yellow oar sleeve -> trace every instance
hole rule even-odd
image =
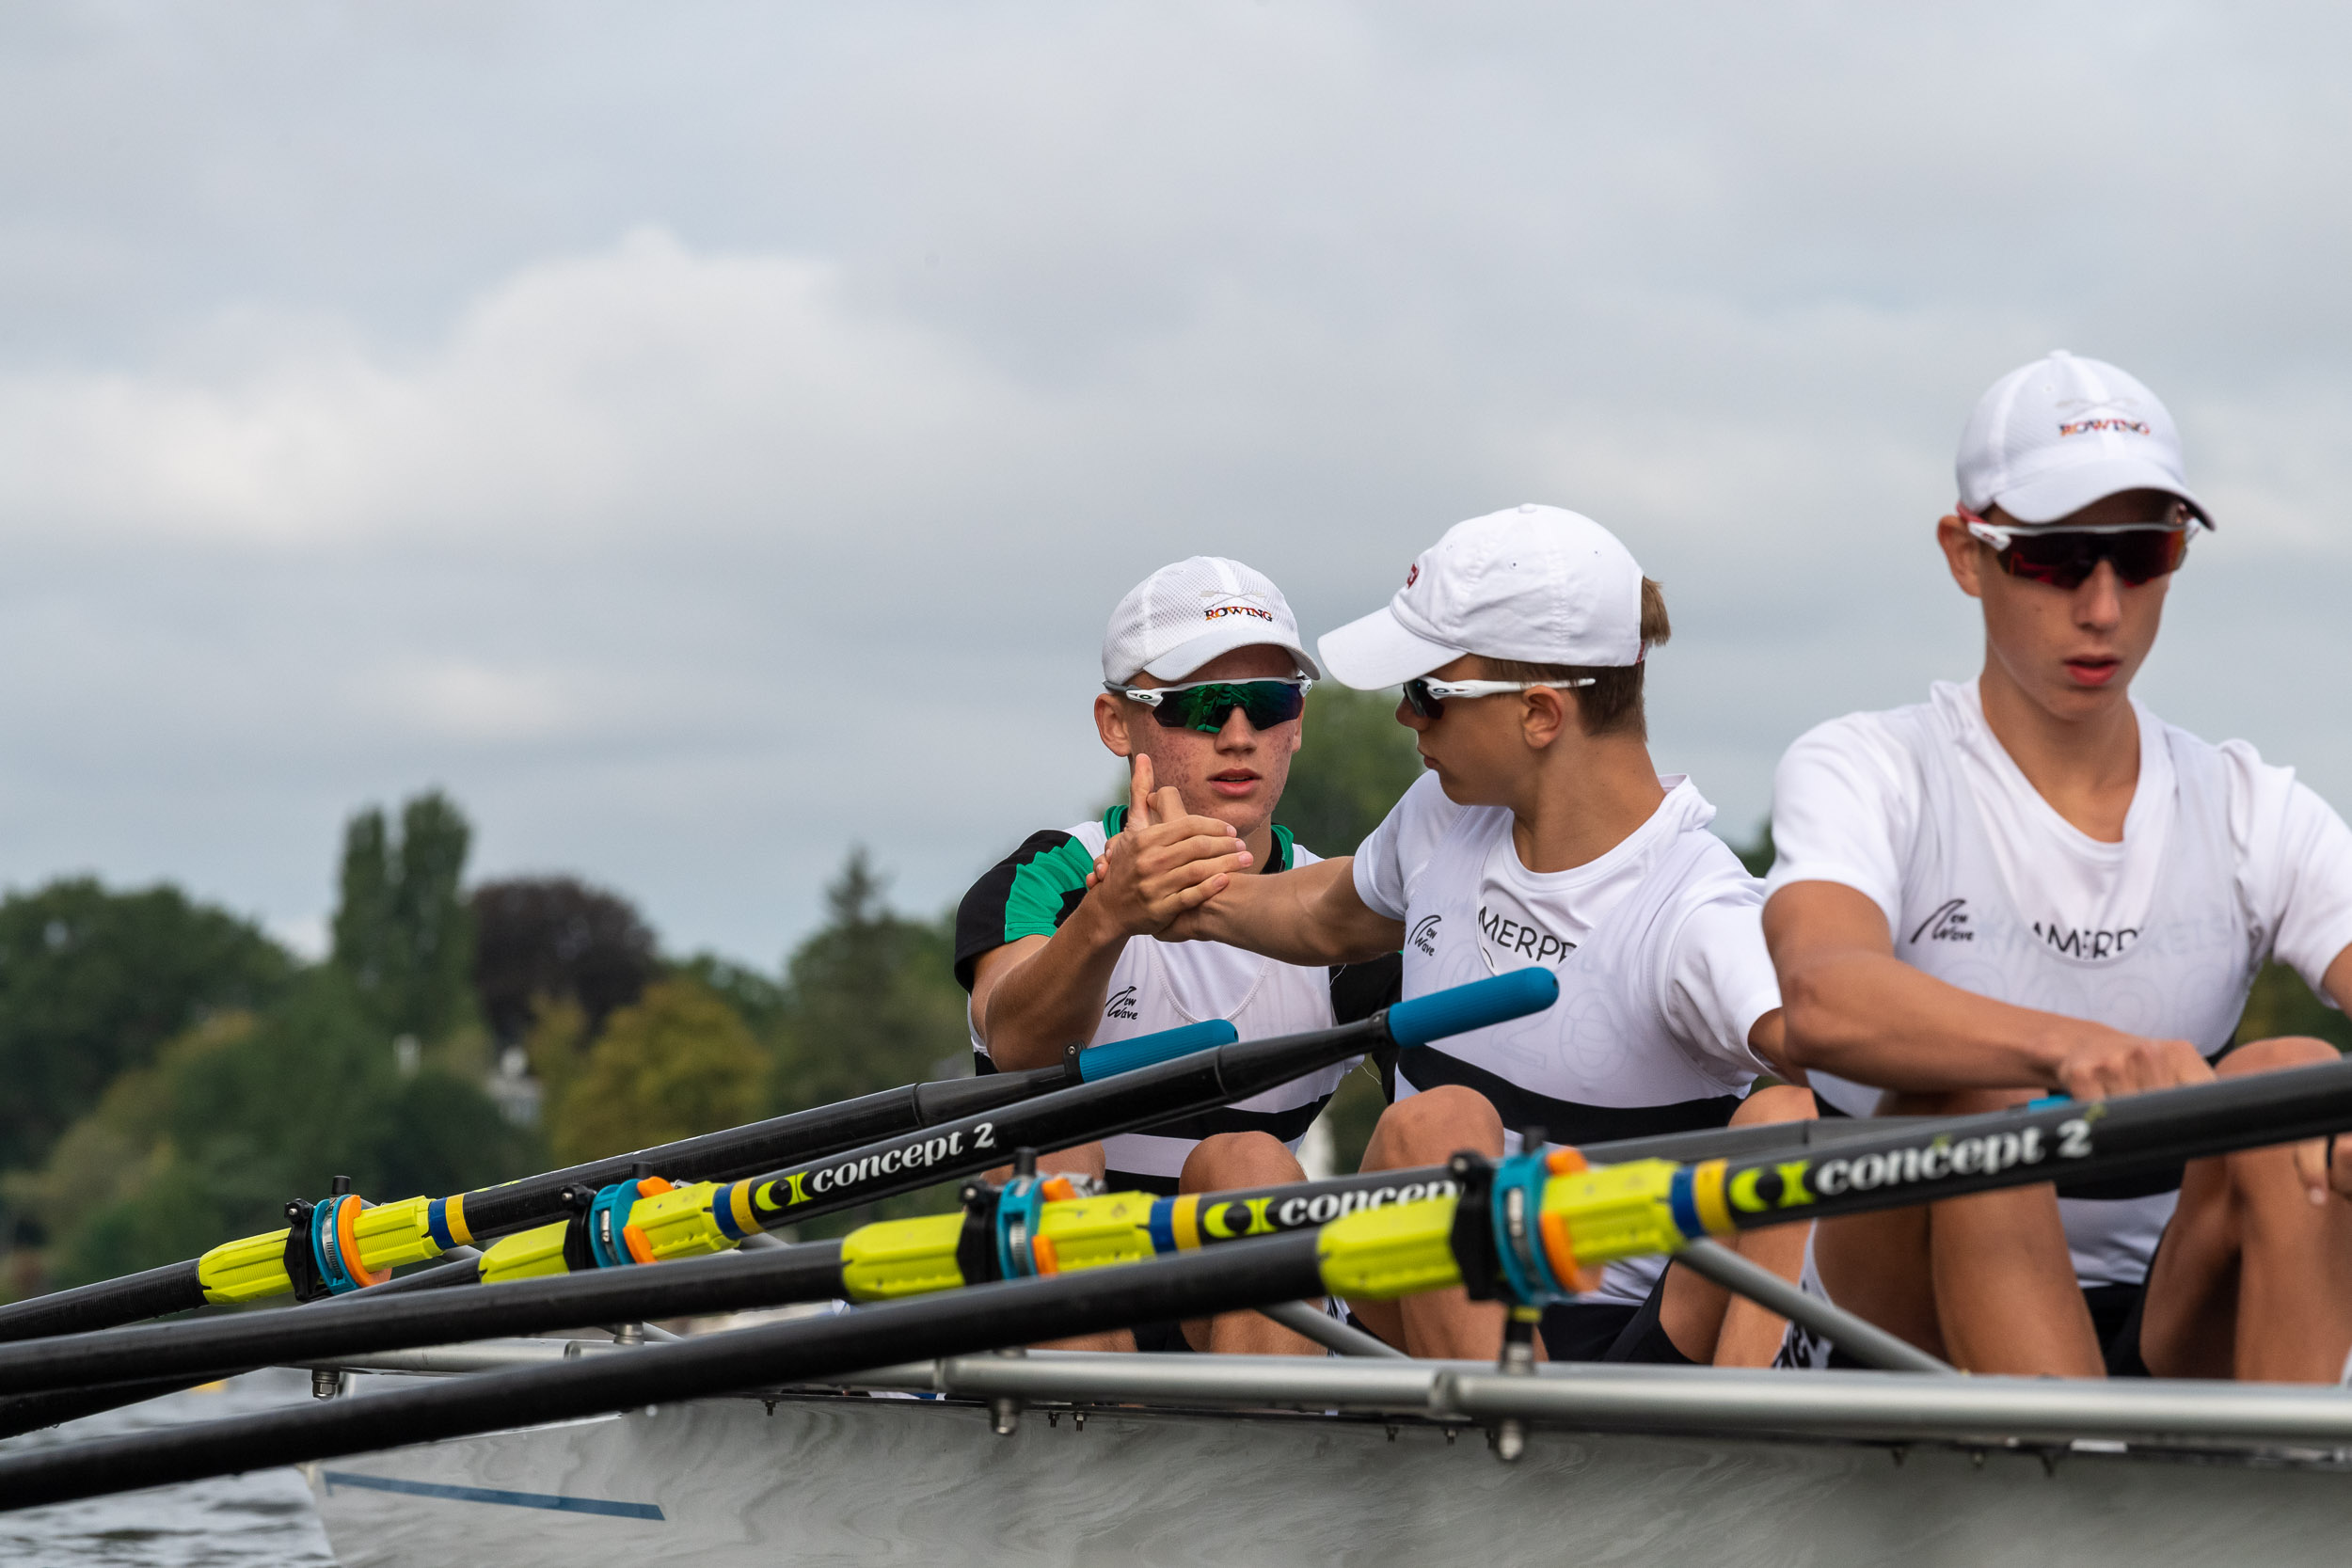
[[[288,1229],[283,1229],[228,1242],[204,1253],[199,1260],[199,1277],[206,1301],[215,1305],[240,1304],[292,1293],[293,1284],[283,1266]]]

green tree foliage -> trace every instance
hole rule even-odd
[[[2289,1035],[2312,1036],[2326,1040],[2341,1052],[2352,1049],[2352,1021],[2321,1001],[2291,967],[2275,961],[2266,963],[2258,974],[2233,1038],[2239,1042]]]
[[[778,1112],[810,1107],[958,1070],[970,1057],[964,994],[953,978],[950,923],[911,920],[890,910],[865,849],[853,849],[837,879],[827,889],[828,922],[795,951],[787,966],[771,1101]]]
[[[339,969],[324,965],[299,975],[276,1004],[260,1014],[222,1015],[166,1046],[152,1065],[119,1078],[95,1113],[66,1134],[46,1170],[32,1181],[12,1184],[11,1200],[30,1207],[59,1240],[51,1263],[56,1283],[70,1284],[168,1262],[234,1235],[282,1225],[281,1204],[292,1196],[322,1196],[335,1175],[350,1175],[358,1190],[383,1198],[455,1191],[513,1178],[530,1168],[535,1154],[527,1137],[502,1121],[480,1087],[433,1068],[404,1076],[372,1010]]]
[[[506,1044],[520,1041],[532,1026],[534,1008],[544,1002],[571,1001],[580,1006],[592,1033],[616,1009],[633,1003],[660,970],[654,934],[628,900],[567,877],[504,879],[478,885],[469,900],[473,930],[472,981],[481,1010],[494,1036]]]
[[[460,810],[439,791],[430,791],[404,804],[399,840],[392,841],[382,810],[370,806],[347,824],[341,875],[341,901],[333,925],[333,962],[349,975],[361,1003],[389,1034],[431,1041],[443,1039],[467,1020],[470,1010],[469,976],[473,958],[472,918],[459,893],[471,829]]]
[[[721,997],[691,979],[678,977],[650,985],[637,1003],[614,1012],[579,1067],[550,1089],[550,1103],[545,1115],[553,1155],[562,1164],[577,1163],[742,1124],[759,1115],[767,1067],[765,1055],[740,1017]]]
[[[168,885],[127,893],[110,893],[93,879],[71,879],[0,900],[0,1170],[40,1164],[69,1124],[94,1108],[108,1085],[121,1072],[150,1065],[161,1045],[215,1010],[263,1006],[280,992],[294,968],[291,957],[252,925],[217,909],[197,904]]]

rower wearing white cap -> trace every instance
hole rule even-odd
[[[1347,970],[1295,966],[1208,942],[1173,947],[1150,940],[1227,874],[1253,882],[1317,862],[1272,818],[1302,736],[1304,696],[1317,675],[1284,597],[1267,578],[1236,561],[1197,556],[1159,569],[1123,597],[1110,618],[1102,651],[1103,690],[1092,698],[1093,720],[1104,747],[1131,763],[1130,800],[1095,821],[1033,834],[966,893],[957,914],[955,969],[971,994],[970,1023],[982,1071],[1056,1064],[1071,1042],[1097,1045],[1217,1018],[1230,1021],[1244,1040],[1320,1029],[1376,1010],[1393,990],[1394,960]],[[1116,1190],[1202,1191],[1303,1180],[1295,1151],[1351,1064],[1338,1064],[1216,1111],[1041,1159],[1040,1168],[1101,1176]],[[1321,1354],[1311,1342],[1252,1312],[1182,1325],[1160,1323],[1096,1338],[1088,1347]],[[1099,856],[1105,874],[1088,886]]]
[[[1934,685],[1925,705],[1834,720],[1799,739],[1777,769],[1767,927],[1788,1004],[1788,1047],[1827,1105],[1853,1114],[1981,1110],[2052,1092],[2086,1098],[2170,1085],[2225,1075],[2336,1059],[2324,1041],[2273,1038],[2227,1051],[2259,965],[2274,953],[2338,1006],[2352,1000],[2352,830],[2316,795],[2240,740],[2214,746],[2157,719],[2129,695],[2194,531],[2213,525],[2185,479],[2174,422],[2151,390],[2111,364],[2058,352],[2000,378],[1976,406],[1957,455],[1959,503],[1936,531],[1952,578],[1982,606],[1986,657],[1974,682]],[[1971,1370],[2082,1375],[2109,1370],[2290,1380],[2334,1379],[2352,1342],[2352,1205],[2331,1196],[2313,1145],[2204,1160],[2146,1180],[2085,1189],[2019,1188],[1820,1226],[1807,1285]],[[1825,1346],[1792,1333],[1790,1360],[1826,1363]]]
[[[1647,752],[1643,704],[1645,653],[1670,632],[1662,597],[1620,542],[1589,517],[1533,504],[1460,523],[1415,561],[1389,607],[1319,640],[1332,676],[1360,689],[1403,686],[1400,710],[1429,768],[1354,856],[1272,879],[1217,876],[1209,901],[1165,934],[1223,942],[1302,964],[1347,961],[1403,947],[1405,996],[1423,994],[1510,969],[1543,964],[1559,972],[1563,996],[1548,1012],[1407,1052],[1365,1159],[1366,1169],[1438,1164],[1461,1148],[1499,1156],[1538,1124],[1550,1143],[1581,1143],[1812,1114],[1804,1090],[1779,1089],[1741,1102],[1776,1047],[1779,1000],[1758,924],[1759,886],[1707,827],[1714,811],[1684,777],[1660,778]],[[1559,1358],[1769,1360],[1780,1323],[1743,1303],[1728,1321],[1722,1293],[1689,1273],[1649,1261],[1611,1266],[1597,1291],[1546,1316],[1544,1339]],[[1372,1330],[1418,1355],[1491,1355],[1501,1335],[1502,1308],[1454,1291],[1356,1307]],[[1802,1227],[1754,1233],[1742,1248],[1795,1276]]]

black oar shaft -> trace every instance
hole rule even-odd
[[[1104,1081],[1047,1094],[992,1113],[951,1121],[750,1179],[750,1210],[764,1228],[791,1225],[1011,1163],[1018,1148],[1052,1150],[1132,1132],[1233,1102],[1387,1042],[1387,1015],[1311,1035],[1232,1044]]]
[[[677,1180],[727,1180],[773,1167],[778,1162],[812,1157],[1023,1099],[1070,1081],[1064,1067],[909,1085],[834,1104],[583,1164],[464,1195],[462,1209],[469,1234],[483,1239],[557,1218],[569,1212],[560,1196],[569,1187],[607,1185],[629,1178],[640,1164]],[[191,1260],[0,1307],[0,1343],[95,1330],[185,1311],[206,1305],[197,1261]],[[453,1272],[441,1282],[466,1282]],[[409,1275],[392,1288],[427,1288],[408,1285]]]
[[[306,1307],[281,1307],[169,1324],[140,1325],[0,1347],[0,1393],[15,1394],[89,1384],[184,1375],[216,1376],[257,1364],[309,1361],[353,1354],[612,1322],[740,1310],[839,1296],[842,1291],[840,1243],[830,1242],[636,1269],[520,1280],[472,1291],[383,1297],[366,1292]]]
[[[1040,1338],[1068,1337],[1156,1318],[1202,1316],[1322,1293],[1316,1235],[1299,1232],[1158,1262],[1002,1284],[834,1315],[646,1347],[576,1364],[463,1378],[426,1387],[320,1402],[245,1418],[0,1456],[0,1509],[11,1510],[157,1485],[847,1373],[880,1365],[977,1352]]]
[[[1987,1190],[2042,1182],[2104,1182],[2164,1169],[2192,1159],[2327,1135],[2352,1127],[2352,1061],[2222,1079],[2217,1082],[2091,1102],[2062,1101],[1963,1117],[1914,1120],[1899,1128],[1857,1134],[1804,1153],[1766,1152],[1725,1160],[1723,1186],[1732,1222],[1740,1228],[1910,1206]]]

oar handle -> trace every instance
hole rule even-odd
[[[1395,1004],[1387,1010],[1387,1033],[1400,1046],[1410,1047],[1482,1028],[1545,1010],[1559,997],[1559,982],[1549,968],[1530,967]]]
[[[1225,1019],[1212,1020],[1081,1050],[1076,1053],[1077,1082],[1093,1083],[1122,1073],[1166,1062],[1193,1053],[1232,1043],[1239,1037],[1234,1025]]]

